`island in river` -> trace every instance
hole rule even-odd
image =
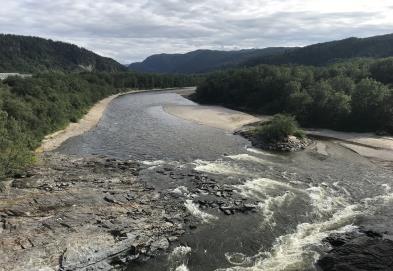
[[[391,257],[390,225],[393,220],[391,194],[392,171],[361,156],[336,141],[319,140],[303,152],[285,155],[253,149],[246,139],[232,134],[234,129],[260,118],[216,107],[201,107],[170,91],[126,95],[113,99],[89,125],[91,129],[76,137],[69,138],[55,151],[43,153],[39,165],[28,170],[25,175],[10,181],[2,187],[0,206],[1,225],[0,230],[0,266],[6,270],[109,270],[126,266],[132,270],[314,270],[318,258],[324,270],[337,270],[345,264],[366,268],[372,266],[386,267],[386,257]]]

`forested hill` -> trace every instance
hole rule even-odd
[[[340,60],[345,59],[365,57],[380,58],[393,56],[393,34],[377,36],[366,38],[350,38],[342,40],[316,44],[290,51],[285,52],[279,55],[258,57],[252,59],[245,62],[246,65],[253,66],[260,64],[296,64],[320,66],[336,62]]]
[[[130,64],[128,68],[135,71],[144,72],[169,73],[196,73],[207,72],[218,69],[223,67],[234,66],[251,59],[258,57],[274,55],[292,50],[292,48],[276,47],[275,48],[253,49],[234,51],[197,50],[184,54],[160,54],[151,56],[142,62]]]
[[[9,72],[28,73],[33,73],[49,71],[77,71],[81,70],[109,72],[121,71],[125,69],[124,66],[112,59],[103,57],[83,48],[70,44],[62,42],[54,41],[36,37],[20,36],[16,35],[0,34],[0,72],[5,73]]]

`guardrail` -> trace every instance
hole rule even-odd
[[[24,78],[30,77],[32,76],[31,74],[27,74],[13,73],[0,73],[0,80],[4,80],[8,78],[8,77],[15,76],[16,76]]]

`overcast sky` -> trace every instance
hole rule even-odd
[[[218,49],[262,48],[272,46],[300,46],[352,36],[363,37],[380,34],[393,33],[393,0],[387,0],[181,0],[0,0],[0,32],[18,34],[39,36],[74,43],[103,55],[111,57],[122,63],[128,63],[141,60],[152,54],[163,53],[185,52],[201,48]]]

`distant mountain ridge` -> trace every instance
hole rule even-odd
[[[364,38],[357,38],[353,37],[341,40],[334,41],[316,44],[300,48],[277,55],[257,57],[244,62],[249,66],[254,66],[260,64],[289,64],[312,65],[317,66],[329,64],[341,60],[364,57],[381,58],[393,56],[393,34],[389,34]]]
[[[365,38],[352,38],[316,44],[303,47],[276,47],[261,49],[254,49],[234,51],[223,51],[199,50],[183,54],[164,54],[152,55],[142,62],[130,64],[129,69],[141,72],[174,73],[201,73],[213,71],[219,69],[244,66],[255,66],[261,64],[270,64],[279,65],[284,64],[307,65],[320,66],[351,58],[361,58],[365,57],[380,58],[393,56],[393,34],[389,34]]]
[[[143,62],[133,63],[128,66],[130,70],[141,72],[168,73],[200,73],[215,70],[223,67],[234,66],[251,59],[257,57],[274,55],[293,50],[293,48],[281,47],[271,47],[273,48],[257,49],[249,49],[234,51],[201,50],[198,50],[183,54],[161,54],[153,55],[147,58]]]
[[[27,73],[31,73],[56,70],[65,71],[81,71],[85,70],[92,71],[100,71],[113,72],[127,70],[124,66],[110,58],[103,57],[95,53],[72,44],[35,37],[15,35],[5,34],[0,34],[0,72],[5,73],[10,72]]]

